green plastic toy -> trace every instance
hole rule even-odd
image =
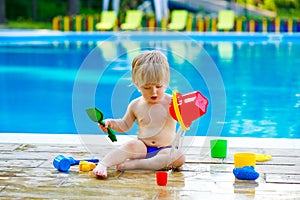
[[[89,117],[92,121],[100,123],[101,125],[105,125],[104,120],[103,122],[104,115],[101,111],[96,108],[88,108],[90,109],[86,109],[86,111]],[[117,141],[116,135],[115,134],[113,130],[109,127],[108,128],[108,136],[111,140],[113,142]]]

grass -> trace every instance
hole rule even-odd
[[[26,29],[52,29],[52,23],[50,22],[41,22],[25,21],[8,21],[7,26],[7,28],[11,28]]]

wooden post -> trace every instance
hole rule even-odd
[[[193,19],[193,14],[189,13],[188,16],[186,28],[186,31],[192,31]]]
[[[82,23],[82,17],[79,15],[78,14],[75,18],[76,24],[76,30],[77,32],[81,31]]]
[[[255,32],[255,21],[254,20],[250,20],[249,23],[249,32]]]
[[[236,31],[238,32],[242,32],[242,19],[238,18],[236,21]]]
[[[167,29],[167,19],[163,18],[161,21],[161,27],[162,31],[168,30]]]
[[[59,23],[61,19],[61,17],[59,16],[57,16],[53,18],[52,21],[52,29],[55,30],[59,30]]]
[[[204,22],[202,18],[198,18],[197,21],[198,31],[203,32],[204,32]]]
[[[264,17],[262,20],[262,32],[266,33],[267,31],[267,21]]]
[[[64,32],[65,31],[70,31],[70,17],[68,16],[64,16],[63,21]]]
[[[155,30],[155,19],[156,18],[152,17],[148,20],[148,30],[152,32]]]
[[[288,32],[291,32],[289,33],[293,32],[293,19],[288,19],[288,23],[287,21],[288,25]]]
[[[88,16],[88,20],[87,18],[88,22],[88,31],[92,32],[93,30],[94,32],[94,20],[93,16]]]
[[[275,18],[275,32],[278,32],[276,33],[280,32],[280,18]]]
[[[214,18],[212,20],[212,25],[211,30],[212,32],[216,32],[217,30],[217,20],[218,19]],[[228,31],[228,30],[227,29],[227,31]]]
[[[209,16],[205,16],[205,31],[209,31],[210,23],[210,17]]]

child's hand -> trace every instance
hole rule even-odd
[[[108,120],[104,120],[102,121],[106,124],[105,125],[101,125],[99,122],[98,127],[104,132],[108,132],[108,127],[111,127],[111,122]]]

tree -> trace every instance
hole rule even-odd
[[[6,15],[5,10],[6,8],[5,4],[5,0],[0,0],[0,23],[6,23]]]

